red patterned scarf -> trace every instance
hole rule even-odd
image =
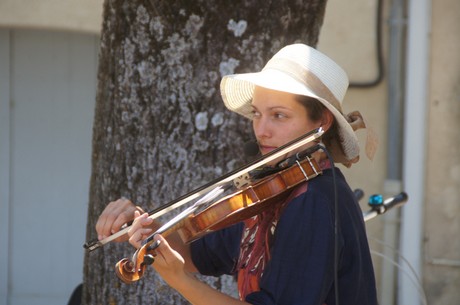
[[[307,190],[307,183],[305,182],[294,189],[288,197],[279,204],[272,204],[270,208],[266,209],[261,213],[245,221],[245,226],[242,237],[240,253],[238,264],[238,287],[240,298],[243,301],[247,295],[255,291],[259,291],[259,282],[267,263],[270,259],[270,248],[276,226],[284,206],[294,198],[303,193]]]
[[[245,220],[245,226],[242,237],[240,252],[237,268],[238,272],[238,288],[240,299],[244,300],[248,294],[260,290],[259,283],[267,263],[270,259],[270,250],[272,239],[273,239],[277,223],[285,206],[296,197],[307,191],[308,182],[304,182],[292,190],[288,197],[278,204],[273,204],[261,213],[249,219]],[[319,166],[322,170],[330,167],[330,162],[327,160],[320,162]]]

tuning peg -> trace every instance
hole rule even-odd
[[[144,255],[143,259],[143,263],[142,261],[141,266],[143,266],[150,265],[154,263],[154,256],[150,254],[146,254],[148,255]]]

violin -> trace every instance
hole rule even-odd
[[[189,243],[209,233],[232,225],[259,214],[270,205],[280,203],[289,195],[292,188],[323,173],[315,160],[308,156],[302,160],[295,160],[291,166],[262,179],[216,201],[198,213],[193,212],[197,209],[195,205],[185,211],[144,240],[141,247],[135,252],[132,259],[125,258],[116,263],[116,272],[119,278],[126,283],[131,283],[138,280],[142,277],[147,266],[153,263],[154,251],[160,244],[154,242],[155,234],[161,234],[165,237],[174,232],[178,233],[184,243]],[[220,193],[223,189],[217,189],[212,192]],[[216,195],[209,193],[211,198]]]
[[[319,127],[284,145],[257,159],[242,167],[223,176],[216,180],[206,184],[193,191],[178,198],[158,208],[148,212],[150,219],[155,219],[173,210],[191,202],[198,200],[194,205],[208,203],[213,200],[224,191],[234,186],[241,188],[248,184],[250,174],[256,172],[258,176],[264,176],[265,170],[258,170],[268,163],[286,155],[286,154],[320,138],[324,132],[323,128]],[[89,252],[93,251],[126,234],[131,226],[129,222],[119,231],[101,240],[92,240],[86,243],[82,246]],[[279,166],[276,166],[274,172],[291,165],[288,159],[280,162]],[[307,149],[304,154],[307,155],[312,151]],[[295,156],[300,159],[306,156]]]
[[[134,253],[132,259],[125,258],[116,263],[116,272],[120,279],[127,283],[131,283],[140,279],[143,275],[146,267],[153,263],[154,250],[160,245],[154,242],[155,235],[160,234],[166,236],[177,231],[184,242],[188,243],[209,233],[226,227],[258,214],[271,204],[279,202],[289,194],[289,190],[301,183],[313,178],[322,173],[314,159],[310,158],[311,153],[323,147],[317,144],[280,162],[267,173],[263,166],[286,155],[292,151],[302,149],[305,145],[319,139],[325,131],[320,127],[274,150],[240,169],[227,174],[218,180],[207,184],[149,213],[149,218],[154,219],[174,209],[196,200],[194,204],[169,221],[142,242],[142,246]],[[85,249],[92,251],[127,233],[130,227],[130,223],[118,232],[102,240],[89,242],[84,244]],[[239,190],[219,200],[215,199],[220,195],[234,187]],[[204,206],[206,207],[199,211]]]

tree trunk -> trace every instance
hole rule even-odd
[[[87,240],[96,238],[95,225],[98,217],[108,202],[123,196],[148,210],[158,207],[244,164],[242,144],[252,137],[250,122],[224,109],[219,92],[219,81],[226,74],[260,70],[268,59],[283,46],[297,41],[316,46],[327,0],[279,0],[213,1],[105,0],[104,7],[93,140],[92,172],[88,215]],[[120,258],[132,256],[134,249],[127,243],[121,244],[112,243],[85,255],[83,304],[187,304],[181,297],[173,291],[149,267],[141,281],[129,285],[122,283],[115,274],[114,267]],[[207,278],[210,285],[236,296],[235,286],[231,277]]]

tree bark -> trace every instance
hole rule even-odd
[[[284,45],[297,42],[316,46],[325,11],[326,0],[280,0],[212,1],[106,0],[104,4],[93,137],[92,171],[89,200],[87,235],[88,240],[96,238],[95,225],[98,217],[108,202],[123,196],[148,210],[158,207],[244,164],[242,144],[252,137],[250,122],[226,110],[219,94],[219,81],[224,74],[259,71],[268,59]],[[114,266],[122,257],[130,257],[135,250],[128,244],[111,244],[85,255],[83,304],[188,304],[180,295],[174,292],[149,267],[144,278],[131,285],[123,284],[116,276]],[[236,296],[236,290],[232,277],[206,278],[214,287]]]

